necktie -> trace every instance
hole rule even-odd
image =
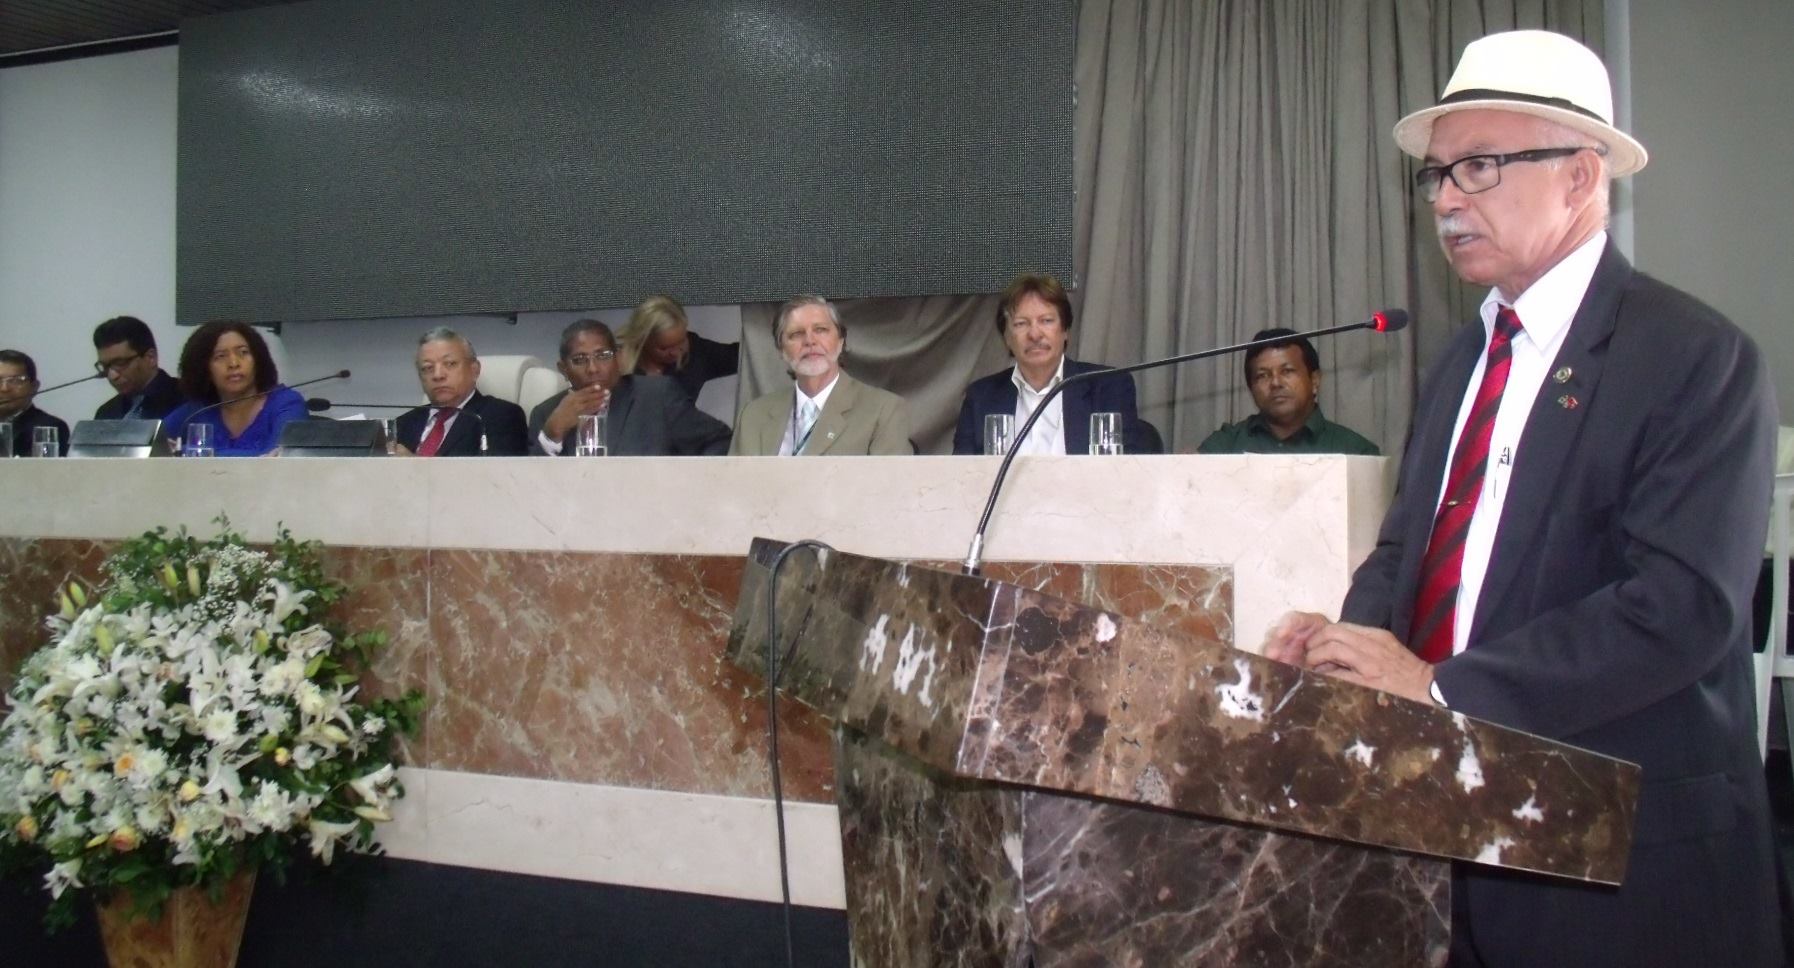
[[[807,397],[802,399],[799,409],[798,433],[794,440],[792,452],[793,456],[801,454],[813,430],[819,414],[819,409],[813,400]]]
[[[131,405],[125,415],[125,419],[137,419],[141,417],[142,409],[144,401],[144,396],[140,394],[131,398]]]
[[[429,432],[421,442],[417,452],[419,456],[428,457],[436,456],[444,440],[450,420],[458,413],[457,408],[445,407],[434,410],[435,420]]]
[[[1523,329],[1519,319],[1510,307],[1500,308],[1488,348],[1482,380],[1455,446],[1442,501],[1437,511],[1422,567],[1408,643],[1424,660],[1435,664],[1451,656],[1453,651],[1455,615],[1460,586],[1465,538],[1483,487],[1495,419],[1510,370],[1513,338]]]

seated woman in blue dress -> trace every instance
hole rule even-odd
[[[279,385],[277,368],[261,335],[245,322],[215,321],[200,326],[186,341],[179,362],[179,383],[187,401],[164,418],[163,434],[176,439],[185,438],[190,425],[211,425],[217,456],[259,456],[276,448],[284,424],[308,417],[304,398],[294,389]]]

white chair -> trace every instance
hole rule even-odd
[[[481,393],[517,403],[524,375],[528,370],[545,366],[537,357],[525,355],[498,355],[480,357],[481,371],[475,385]]]
[[[1794,756],[1794,658],[1788,655],[1789,564],[1794,535],[1790,534],[1790,505],[1794,500],[1794,428],[1780,427],[1778,431],[1776,469],[1766,556],[1770,558],[1772,592],[1768,635],[1764,650],[1755,656],[1756,698],[1760,752],[1766,761],[1769,745],[1770,704],[1774,683],[1781,681],[1790,752]]]
[[[557,369],[546,366],[538,366],[526,370],[522,375],[517,402],[527,415],[533,412],[538,405],[570,385]]]

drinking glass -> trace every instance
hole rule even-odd
[[[608,412],[602,410],[596,413],[580,415],[577,431],[576,455],[583,457],[608,456]]]
[[[204,423],[191,423],[185,430],[182,453],[184,457],[214,457],[216,452],[214,429],[212,425]]]
[[[1097,412],[1091,414],[1089,428],[1089,453],[1093,455],[1119,455],[1124,453],[1122,426],[1122,415],[1114,412]]]
[[[1014,415],[1007,413],[995,413],[986,415],[984,422],[983,445],[983,454],[990,456],[998,456],[1006,454],[1014,443],[1015,432],[1016,428]]]
[[[385,454],[390,455],[395,455],[399,453],[397,422],[396,418],[381,418],[380,422],[384,441]]]
[[[60,457],[60,435],[58,429],[54,427],[43,426],[34,428],[33,433],[33,448],[32,452],[34,457]]]
[[[14,456],[13,429],[11,422],[0,423],[0,458],[10,458]]]

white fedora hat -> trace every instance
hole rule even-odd
[[[1468,44],[1437,105],[1411,113],[1396,124],[1393,137],[1404,152],[1418,158],[1425,156],[1435,119],[1445,114],[1463,110],[1486,109],[1511,111],[1545,118],[1584,133],[1604,145],[1610,177],[1626,176],[1643,168],[1649,157],[1641,143],[1613,126],[1612,91],[1606,67],[1595,53],[1569,37],[1548,31],[1526,30],[1492,34]]]

